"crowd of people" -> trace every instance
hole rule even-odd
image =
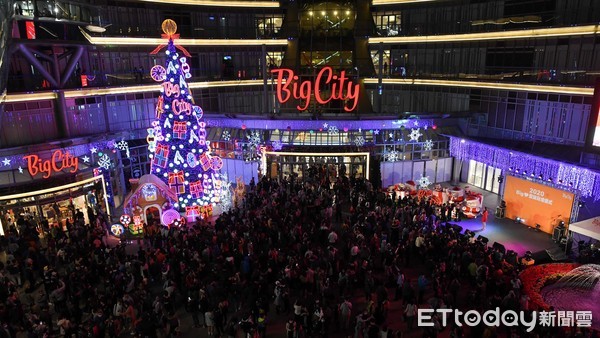
[[[528,297],[521,292],[517,260],[508,261],[509,255],[476,240],[473,235],[447,223],[447,214],[425,198],[410,197],[398,200],[377,190],[367,180],[340,178],[332,185],[318,169],[309,177],[278,180],[263,179],[250,187],[242,203],[214,220],[203,220],[192,226],[154,231],[160,224],[149,224],[143,241],[107,246],[108,222],[100,215],[92,225],[77,220],[65,230],[40,234],[36,226],[23,219],[2,238],[1,247],[6,253],[6,263],[0,266],[0,337],[16,337],[18,332],[33,337],[175,337],[188,332],[216,337],[271,337],[275,325],[288,338],[342,336],[377,338],[411,336],[435,337],[443,330],[452,337],[560,337],[564,332],[541,327],[528,334],[520,327],[500,328],[480,326],[469,329],[450,324],[444,327],[440,318],[433,315],[433,327],[416,327],[416,315],[419,308],[449,308],[529,310]],[[589,336],[594,333],[579,330],[577,337]]]

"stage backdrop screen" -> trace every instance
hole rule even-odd
[[[506,203],[506,217],[512,219],[519,218],[523,220],[522,223],[535,228],[537,224],[541,225],[540,230],[551,234],[558,219],[565,221],[565,224],[569,224],[569,220],[573,204],[574,194],[569,192],[554,188],[541,184],[507,175],[504,193],[504,199]]]

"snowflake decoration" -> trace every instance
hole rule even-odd
[[[399,160],[399,154],[397,151],[393,150],[385,153],[384,158],[389,162],[395,162]]]
[[[260,145],[261,141],[260,133],[257,131],[252,131],[248,136],[247,134],[248,142],[249,144],[254,147],[258,147]]]
[[[354,144],[359,147],[363,146],[365,143],[365,139],[361,134],[354,139]]]
[[[224,130],[221,135],[222,139],[226,141],[230,141],[231,139],[231,135],[229,131],[228,130]]]
[[[409,135],[410,140],[416,142],[418,142],[420,137],[422,136],[422,133],[421,133],[419,128],[415,129],[411,129],[411,133]]]
[[[116,143],[116,148],[123,151],[129,149],[128,143],[124,140],[119,141],[121,142]]]
[[[339,129],[335,126],[329,126],[328,129],[328,134],[332,135],[336,135],[339,134]]]
[[[273,150],[278,151],[282,149],[283,145],[281,141],[277,140],[272,142],[272,146]]]
[[[427,188],[431,183],[428,176],[422,176],[418,181],[418,186],[422,189],[427,189]]]
[[[426,140],[423,145],[423,149],[429,151],[433,149],[433,141],[431,140]]]
[[[107,154],[105,154],[99,159],[98,164],[99,166],[107,170],[110,168],[111,164],[110,158],[109,158]]]

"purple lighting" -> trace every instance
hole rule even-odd
[[[578,190],[583,197],[593,197],[594,200],[600,200],[600,173],[589,169],[521,152],[511,151],[507,149],[454,137],[450,137],[450,154],[454,157],[460,160],[474,160],[504,170],[509,170],[512,166],[518,174],[520,168],[524,173],[527,172],[556,180],[559,184],[572,187]]]

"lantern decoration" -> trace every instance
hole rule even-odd
[[[187,206],[195,205],[204,206],[214,203],[214,197],[221,191],[214,188],[211,181],[201,185],[203,193],[196,191],[192,199],[191,191],[186,194],[188,182],[201,180],[206,176],[218,175],[218,171],[223,167],[223,161],[211,152],[209,143],[206,139],[207,127],[202,108],[194,104],[192,94],[186,79],[191,78],[190,65],[190,55],[183,47],[176,45],[175,41],[179,38],[176,23],[172,20],[165,20],[162,25],[163,33],[162,37],[166,39],[165,44],[157,47],[152,53],[156,54],[165,47],[164,79],[161,86],[157,106],[156,120],[152,122],[153,132],[148,134],[151,163],[151,173],[155,175],[162,180],[177,193],[178,197],[172,207],[182,210]],[[156,74],[156,78],[160,79],[160,74]],[[160,68],[155,69],[159,72]]]
[[[185,187],[184,172],[180,171],[178,172],[174,172],[168,173],[168,182],[169,188],[173,189],[175,193],[179,195],[185,193]]]
[[[111,227],[111,233],[115,236],[121,236],[124,232],[124,227],[120,224],[113,224]]]
[[[131,217],[129,215],[125,214],[121,216],[119,220],[122,225],[127,225],[131,223]]]

